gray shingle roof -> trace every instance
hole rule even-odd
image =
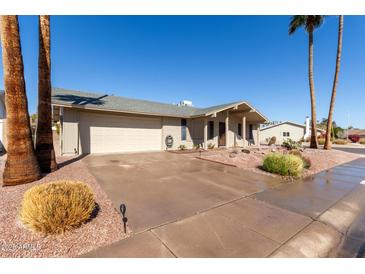
[[[185,106],[180,106],[172,104],[162,103],[145,100],[134,99],[125,97],[103,94],[85,92],[55,88],[52,89],[52,104],[57,105],[73,106],[112,111],[117,111],[131,113],[139,113],[164,116],[181,117],[185,117],[187,118],[195,116],[202,116],[212,112],[221,110],[225,108],[241,102],[235,102],[204,108],[200,108]]]

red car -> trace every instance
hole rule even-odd
[[[354,135],[349,135],[348,137],[351,141],[355,143],[359,142],[360,138],[361,137],[357,134],[352,134]]]

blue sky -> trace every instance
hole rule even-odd
[[[54,87],[98,92],[176,104],[182,99],[192,100],[195,106],[202,107],[240,100],[248,100],[271,120],[289,120],[301,123],[310,112],[308,80],[307,76],[308,48],[307,35],[302,30],[289,37],[287,33],[290,16],[53,16],[51,20],[52,64],[52,83]],[[334,119],[342,126],[347,126],[348,115],[352,126],[365,128],[365,114],[364,110],[365,94],[365,17],[345,16],[344,25],[343,54]],[[326,17],[325,23],[315,34],[314,65],[318,120],[327,116],[336,57],[338,17],[334,16]],[[38,23],[36,16],[20,16],[20,29],[30,114],[36,112],[37,96]],[[3,80],[3,71],[0,67],[0,76]],[[0,88],[4,89],[1,81]]]

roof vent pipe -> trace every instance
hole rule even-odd
[[[181,100],[179,104],[179,106],[191,106],[189,107],[193,106],[193,105],[192,101],[186,100]]]

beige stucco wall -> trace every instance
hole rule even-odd
[[[262,143],[267,143],[267,139],[271,138],[271,137],[275,136],[277,141],[276,142],[277,144],[281,144],[282,142],[288,138],[289,138],[295,141],[299,141],[303,138],[305,131],[306,130],[302,127],[297,126],[290,124],[284,124],[276,126],[266,129],[261,129],[261,139]],[[283,136],[283,132],[289,132],[290,136],[289,137],[285,137]]]
[[[76,153],[82,154],[82,152],[79,147],[80,140],[79,139],[79,112],[76,110],[68,108],[63,109],[63,121],[61,129],[61,134],[62,138],[61,145],[62,153],[65,154],[78,154]]]
[[[88,144],[81,144],[91,140],[89,138],[80,138],[80,134],[84,133],[85,127],[82,117],[88,114],[93,115],[101,112],[97,112],[82,110],[77,110],[68,108],[64,108],[63,113],[62,136],[62,154],[74,154],[75,151],[81,154],[89,151],[83,151],[82,147]],[[190,132],[192,124],[190,119],[187,119],[187,141],[181,141],[181,118],[165,117],[150,117],[154,120],[159,119],[161,127],[160,148],[162,150],[166,150],[165,139],[167,135],[172,135],[174,141],[172,149],[177,149],[182,144],[189,148],[193,148],[193,143]],[[126,115],[120,114],[121,119],[128,116],[132,118],[139,115]],[[115,118],[116,114],[104,114],[106,117]],[[138,116],[142,118],[147,116]]]
[[[116,141],[119,135],[121,136],[126,134],[127,131],[121,130],[124,126],[124,122],[118,122],[120,116],[120,120],[126,119],[126,117],[130,117],[132,122],[137,117],[149,119],[150,116],[107,113],[103,113],[85,110],[79,110],[68,108],[63,108],[63,122],[61,128],[61,148],[63,154],[88,153],[89,151],[83,151],[83,147],[91,146],[86,142],[91,142],[90,137],[86,138],[82,137],[86,131],[91,132],[90,126],[86,125],[85,117],[100,116],[104,116],[105,123],[101,123],[98,119],[90,119],[95,121],[95,127],[105,127],[107,128],[95,129],[101,131],[108,130],[108,125],[115,128],[110,134],[118,135]],[[143,131],[143,125],[139,124],[141,129],[137,132],[135,129],[129,139],[133,138],[140,139],[144,136],[147,138],[152,137],[158,141],[161,146],[157,146],[162,150],[166,150],[165,140],[166,136],[171,135],[174,141],[172,149],[178,149],[179,145],[184,145],[188,148],[193,148],[194,145],[203,144],[204,140],[204,118],[187,119],[187,137],[185,141],[181,140],[181,118],[167,117],[156,117],[150,117],[151,120],[159,119],[161,127],[161,131],[156,139],[156,134],[152,135],[147,134],[147,131]],[[229,120],[229,126],[228,135],[230,147],[236,146],[243,146],[243,140],[238,134],[238,123],[242,123],[242,118],[230,115]],[[218,145],[219,122],[225,123],[226,113],[218,113],[216,117],[207,117],[207,126],[210,121],[214,121],[214,136],[210,141],[208,138],[208,143],[214,143],[216,148]],[[257,145],[257,132],[258,124],[253,123],[253,141],[249,141],[249,120],[246,123],[246,145],[251,144]],[[133,151],[134,149],[128,145],[127,151]],[[152,141],[147,139],[145,143],[149,143]],[[95,141],[98,137],[96,135]]]
[[[194,144],[193,143],[191,135],[192,127],[192,123],[191,119],[187,119],[186,141],[181,140],[181,118],[167,117],[162,117],[162,150],[166,150],[166,146],[165,141],[166,136],[171,135],[173,138],[173,147],[170,149],[178,149],[179,145],[184,145],[188,148],[192,148]]]

